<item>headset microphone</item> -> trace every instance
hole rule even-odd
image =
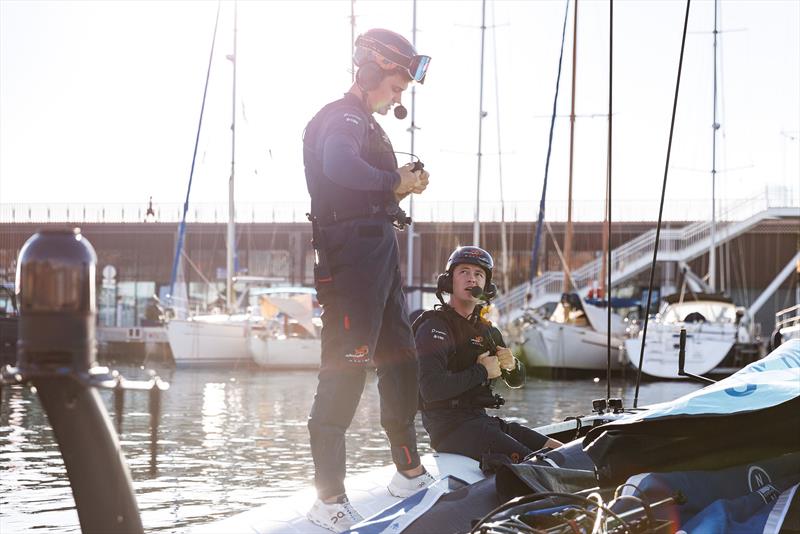
[[[402,104],[398,104],[394,109],[394,114],[396,118],[401,120],[405,119],[408,113],[407,108],[405,108]]]
[[[471,295],[475,298],[481,300],[488,303],[492,299],[497,295],[497,287],[493,283],[489,282],[486,287],[482,289],[478,286],[473,286],[470,290]]]

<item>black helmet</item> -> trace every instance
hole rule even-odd
[[[373,63],[379,66],[382,71],[400,69],[407,72],[411,80],[423,83],[430,60],[430,56],[418,55],[413,45],[402,36],[392,31],[384,29],[372,29],[359,36],[356,40],[353,60],[356,66],[361,67],[369,63]]]
[[[462,246],[455,249],[450,256],[447,262],[445,270],[452,275],[452,271],[455,266],[461,264],[472,264],[480,267],[486,272],[486,288],[491,282],[494,264],[492,256],[486,250],[473,246]]]

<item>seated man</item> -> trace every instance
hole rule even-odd
[[[492,393],[492,380],[501,376],[510,387],[522,387],[525,379],[524,367],[505,346],[501,333],[480,315],[479,299],[474,294],[485,300],[495,295],[496,287],[491,283],[493,260],[489,253],[477,247],[458,247],[451,255],[437,283],[437,296],[442,304],[421,315],[414,323],[415,338],[419,361],[422,420],[435,451],[465,455],[480,461],[485,454],[504,454],[516,463],[543,447],[555,448],[562,444],[522,425],[487,415],[486,407],[497,408],[505,401]],[[442,293],[451,294],[448,303],[444,303]]]

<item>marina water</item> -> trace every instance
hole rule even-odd
[[[315,371],[272,372],[247,369],[155,369],[172,387],[163,395],[157,463],[151,466],[149,415],[146,394],[126,393],[121,445],[132,474],[145,531],[175,532],[241,512],[309,486],[314,476],[306,423],[316,385]],[[63,460],[40,402],[30,388],[3,387],[0,408],[0,531],[4,534],[35,531],[42,533],[81,532]],[[598,373],[598,379],[548,380],[530,378],[523,389],[496,388],[508,401],[499,412],[504,418],[535,426],[590,412],[592,399],[606,397],[605,373]],[[388,463],[391,457],[379,423],[379,403],[375,375],[371,373],[347,439],[348,475],[363,472]],[[640,391],[640,406],[669,400],[702,387],[698,384],[683,382],[643,382]],[[633,403],[635,377],[612,378],[612,397],[622,397],[627,408]],[[127,379],[147,379],[145,371],[138,367],[117,367]],[[420,453],[432,452],[426,435],[417,416],[417,428]],[[112,420],[114,416],[112,392],[99,391]]]

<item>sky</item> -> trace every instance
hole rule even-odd
[[[39,203],[147,203],[179,204],[186,195],[218,3],[213,1],[0,1],[0,204]],[[477,196],[479,116],[483,109],[480,199],[489,207],[503,198],[511,208],[537,207],[544,177],[566,1],[487,1],[482,108],[480,103],[481,1],[417,1],[417,50],[433,57],[426,83],[415,88],[415,150],[431,174],[429,188],[418,200],[469,207]],[[302,130],[318,108],[347,91],[351,82],[351,1],[249,1],[238,2],[236,133],[236,204],[307,202],[301,151]],[[719,207],[773,186],[800,187],[800,0],[723,0],[719,7],[717,193]],[[617,0],[614,4],[612,196],[620,211],[656,209],[663,177],[685,8],[685,2]],[[694,0],[691,5],[666,201],[691,207],[698,218],[710,216],[712,148],[713,1]],[[600,210],[605,191],[609,70],[609,3],[602,0],[579,0],[578,7],[574,196],[578,210]],[[190,203],[226,203],[231,154],[232,63],[224,58],[233,52],[234,2],[222,2]],[[567,198],[573,1],[570,5],[548,181],[549,218],[563,219],[563,200]],[[412,38],[412,1],[356,0],[356,35],[372,27],[386,27]],[[398,152],[410,150],[409,118],[401,122],[391,115],[379,118]],[[403,101],[410,108],[410,90]]]

